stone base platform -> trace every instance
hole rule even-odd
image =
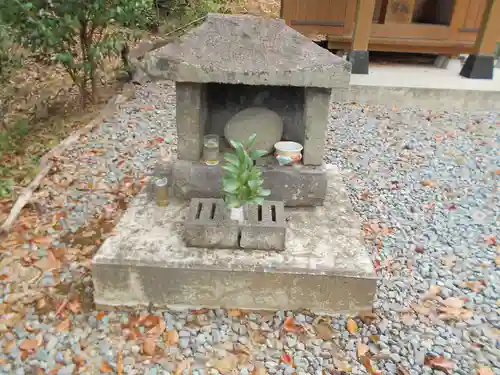
[[[118,234],[106,240],[94,258],[92,268],[95,290],[95,302],[99,308],[122,308],[152,305],[159,309],[178,306],[239,308],[253,310],[291,310],[305,308],[317,313],[351,313],[371,308],[376,288],[376,276],[370,259],[363,245],[359,220],[353,210],[337,167],[330,165],[326,167],[328,187],[324,206],[305,208],[286,208],[287,224],[286,250],[282,252],[187,248],[182,240],[183,224],[189,208],[189,201],[172,201],[168,207],[157,207],[145,191],[136,198],[116,228]]]
[[[264,187],[271,190],[270,200],[281,201],[287,206],[313,206],[322,205],[325,198],[327,187],[327,182],[325,166],[306,166],[302,165],[290,166],[280,166],[277,163],[261,166]],[[176,160],[168,165],[160,166],[156,173],[159,176],[168,176],[175,196],[182,199],[201,198],[221,198],[222,178],[225,172],[222,168],[223,162],[215,166],[208,166],[203,163],[183,160]]]

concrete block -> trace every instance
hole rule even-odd
[[[197,83],[182,83],[176,82],[176,120],[178,140],[177,145],[177,153],[179,158],[184,160],[199,161],[201,157],[203,145],[203,139],[205,124],[207,117],[206,90],[205,85]]]
[[[287,231],[285,252],[249,251],[238,249],[212,249],[187,247],[183,239],[183,220],[188,216],[189,206],[185,202],[174,200],[167,207],[159,207],[144,194],[137,195],[117,225],[117,235],[107,238],[93,259],[92,269],[95,302],[98,308],[137,308],[151,304],[158,308],[181,306],[194,306],[212,308],[222,307],[261,310],[293,310],[305,308],[316,313],[354,313],[372,308],[377,280],[371,260],[363,244],[359,219],[353,210],[339,171],[335,166],[326,169],[328,177],[328,187],[324,206],[305,209],[299,208],[285,208]]]
[[[305,88],[304,116],[305,134],[303,157],[303,165],[321,165],[323,161],[323,157],[325,144],[329,106],[331,90],[318,88]]]
[[[240,247],[244,249],[271,250],[280,251],[285,250],[285,239],[286,233],[285,216],[283,202],[273,201],[266,201],[261,205],[249,205],[247,213],[247,223],[241,229]]]
[[[313,206],[323,204],[327,187],[326,173],[324,165],[318,166],[306,166],[300,165],[291,167],[274,164],[261,167],[265,188],[272,189],[268,200],[280,201],[284,202],[285,206]],[[182,199],[201,198],[222,198],[221,182],[224,172],[222,165],[214,166],[207,166],[201,163],[182,160],[176,160],[172,169],[171,179],[174,195]]]
[[[222,199],[195,199],[191,200],[188,214],[184,226],[184,236],[187,246],[206,248],[237,248],[239,244],[239,229],[237,225],[228,220]]]

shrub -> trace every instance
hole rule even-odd
[[[133,32],[129,29],[124,29],[122,25],[141,28],[151,21],[150,15],[153,10],[153,0],[34,0],[25,3],[20,0],[1,0],[0,5],[0,22],[8,25],[14,36],[15,40],[39,56],[62,65],[70,76],[80,92],[83,106],[90,101],[95,103],[97,92],[97,85],[98,73],[102,66],[104,59],[120,52],[124,41]]]
[[[226,204],[232,208],[238,208],[247,204],[262,204],[265,197],[270,195],[271,191],[263,188],[263,182],[260,169],[254,165],[254,161],[267,153],[261,150],[251,151],[256,138],[255,134],[249,138],[245,147],[242,143],[231,141],[231,144],[234,149],[234,153],[227,153],[223,156],[226,161],[222,168],[226,170],[222,181]]]

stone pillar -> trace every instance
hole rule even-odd
[[[197,83],[176,82],[176,122],[178,138],[177,152],[178,158],[182,160],[199,161],[202,153],[205,123],[207,116],[206,88],[204,84]]]
[[[305,132],[304,136],[303,165],[321,165],[324,152],[330,100],[331,90],[323,88],[311,88],[307,87],[305,90],[304,117]]]

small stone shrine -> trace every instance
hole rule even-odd
[[[260,309],[288,309],[307,308],[313,311],[330,313],[359,310],[371,306],[376,284],[374,270],[362,242],[359,220],[352,208],[338,168],[323,163],[330,99],[340,99],[349,86],[350,64],[319,46],[287,26],[283,21],[248,15],[225,15],[209,14],[204,23],[175,41],[151,53],[145,60],[147,73],[153,78],[175,80],[176,94],[177,158],[171,164],[159,166],[159,177],[168,177],[172,200],[167,207],[158,207],[147,190],[137,197],[118,225],[119,235],[107,239],[94,259],[95,301],[100,306],[171,305]],[[245,139],[253,133],[257,134],[256,145],[270,153],[258,161],[265,187],[271,190],[270,199],[261,205],[249,206],[247,219],[243,226],[230,221],[222,200],[223,154],[231,150],[228,139]],[[273,153],[275,142],[290,141],[303,147],[299,161],[289,165],[281,165]],[[203,140],[205,135],[216,135],[220,140],[218,161],[209,165],[203,161]]]

